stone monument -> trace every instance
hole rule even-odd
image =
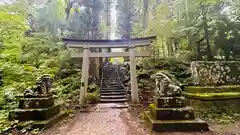
[[[182,89],[180,85],[174,84],[173,80],[166,74],[162,72],[158,72],[153,78],[156,84],[155,92],[156,94],[154,98],[154,104],[149,105],[149,111],[146,111],[145,114],[146,118],[150,121],[151,125],[153,131],[160,132],[171,132],[178,131],[182,132],[199,131],[209,131],[208,124],[200,119],[196,119],[194,113],[193,108],[186,106],[185,105],[185,97],[182,96]]]
[[[20,97],[19,104],[19,109],[14,110],[10,111],[9,115],[9,119],[11,120],[28,121],[33,121],[33,128],[43,128],[47,127],[51,125],[57,120],[61,118],[64,116],[64,112],[60,112],[60,105],[56,105],[54,104],[54,100],[50,91],[52,83],[52,80],[49,75],[43,75],[37,82],[35,87],[31,88],[25,89],[24,96]]]

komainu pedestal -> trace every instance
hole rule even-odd
[[[173,75],[163,72],[165,71],[161,71],[150,77],[154,80],[155,84],[155,98],[154,104],[150,105],[150,111],[145,112],[145,114],[147,118],[150,122],[152,127],[152,130],[158,132],[169,132],[180,131],[184,132],[184,131],[188,132],[193,131],[205,131],[209,130],[208,128],[208,124],[200,119],[196,119],[194,115],[193,108],[186,106],[185,105],[185,97],[182,96],[182,88],[180,84],[173,78],[170,77]]]
[[[53,97],[50,91],[49,92],[51,85],[51,81],[49,77],[45,75],[38,81],[36,87],[30,89],[26,89],[24,95],[25,96],[20,97],[19,104],[19,108],[14,110],[10,111],[9,115],[9,119],[12,120],[18,120],[21,122],[29,121],[33,121],[33,128],[43,128],[47,127],[51,125],[64,116],[64,113],[60,112],[60,105],[56,105],[55,106]]]
[[[195,118],[193,108],[186,106],[185,105],[185,97],[179,96],[180,97],[176,96],[177,97],[161,97],[155,98],[154,104],[150,105],[150,111],[146,111],[145,113],[146,117],[150,122],[153,131],[160,132],[173,132],[178,131],[182,132],[199,131],[207,131],[209,130],[208,125],[206,122]]]

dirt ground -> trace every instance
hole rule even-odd
[[[67,118],[63,120],[57,124],[53,127],[39,134],[42,135],[240,135],[240,121],[233,124],[227,125],[220,125],[210,124],[211,131],[207,132],[191,133],[181,133],[177,132],[171,133],[157,133],[151,132],[151,130],[145,126],[136,111],[130,107],[122,109],[118,108],[113,108],[107,105],[98,105],[93,107],[87,112],[83,112],[77,111],[74,118]]]

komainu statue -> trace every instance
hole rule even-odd
[[[161,71],[161,72],[156,73],[152,78],[155,82],[155,93],[157,96],[164,97],[171,97],[180,96],[182,92],[182,90],[180,86],[175,84],[171,78],[165,73]]]
[[[48,75],[43,75],[36,83],[35,87],[31,88],[27,88],[24,93],[24,97],[32,97],[41,95],[45,95],[50,93],[50,89],[52,86],[52,80],[50,76]]]

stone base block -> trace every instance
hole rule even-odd
[[[209,127],[207,123],[201,120],[162,120],[158,120],[154,119],[150,113],[149,112],[145,112],[146,118],[149,120],[152,130],[156,132],[190,132],[205,131],[209,131]]]
[[[157,119],[155,120],[194,120],[195,118],[193,108],[189,107],[182,107],[180,108],[152,108],[150,111],[151,115],[155,118]]]
[[[41,109],[18,109],[10,111],[9,115],[9,119],[12,120],[26,121],[35,120],[46,120],[51,117],[59,113],[60,111],[60,105],[55,105],[55,106],[47,108]]]
[[[38,129],[48,128],[52,126],[62,119],[66,116],[67,116],[67,113],[65,112],[61,112],[48,119],[43,121],[32,121],[31,126],[32,130],[33,129],[39,128]],[[25,122],[19,122],[17,126],[15,127],[20,130],[24,128],[26,127],[22,125],[24,125],[23,123]]]
[[[42,108],[48,108],[53,106],[54,104],[54,99],[51,97],[46,97],[42,98],[21,98],[19,102],[19,108],[22,109],[27,109]]]
[[[40,95],[33,95],[25,97],[26,96],[17,96],[17,98],[46,98],[54,96],[51,94],[42,94]]]
[[[154,102],[157,108],[166,108],[170,107],[168,108],[177,107],[184,107],[185,105],[185,97],[158,97],[160,98],[156,98],[155,97]]]

